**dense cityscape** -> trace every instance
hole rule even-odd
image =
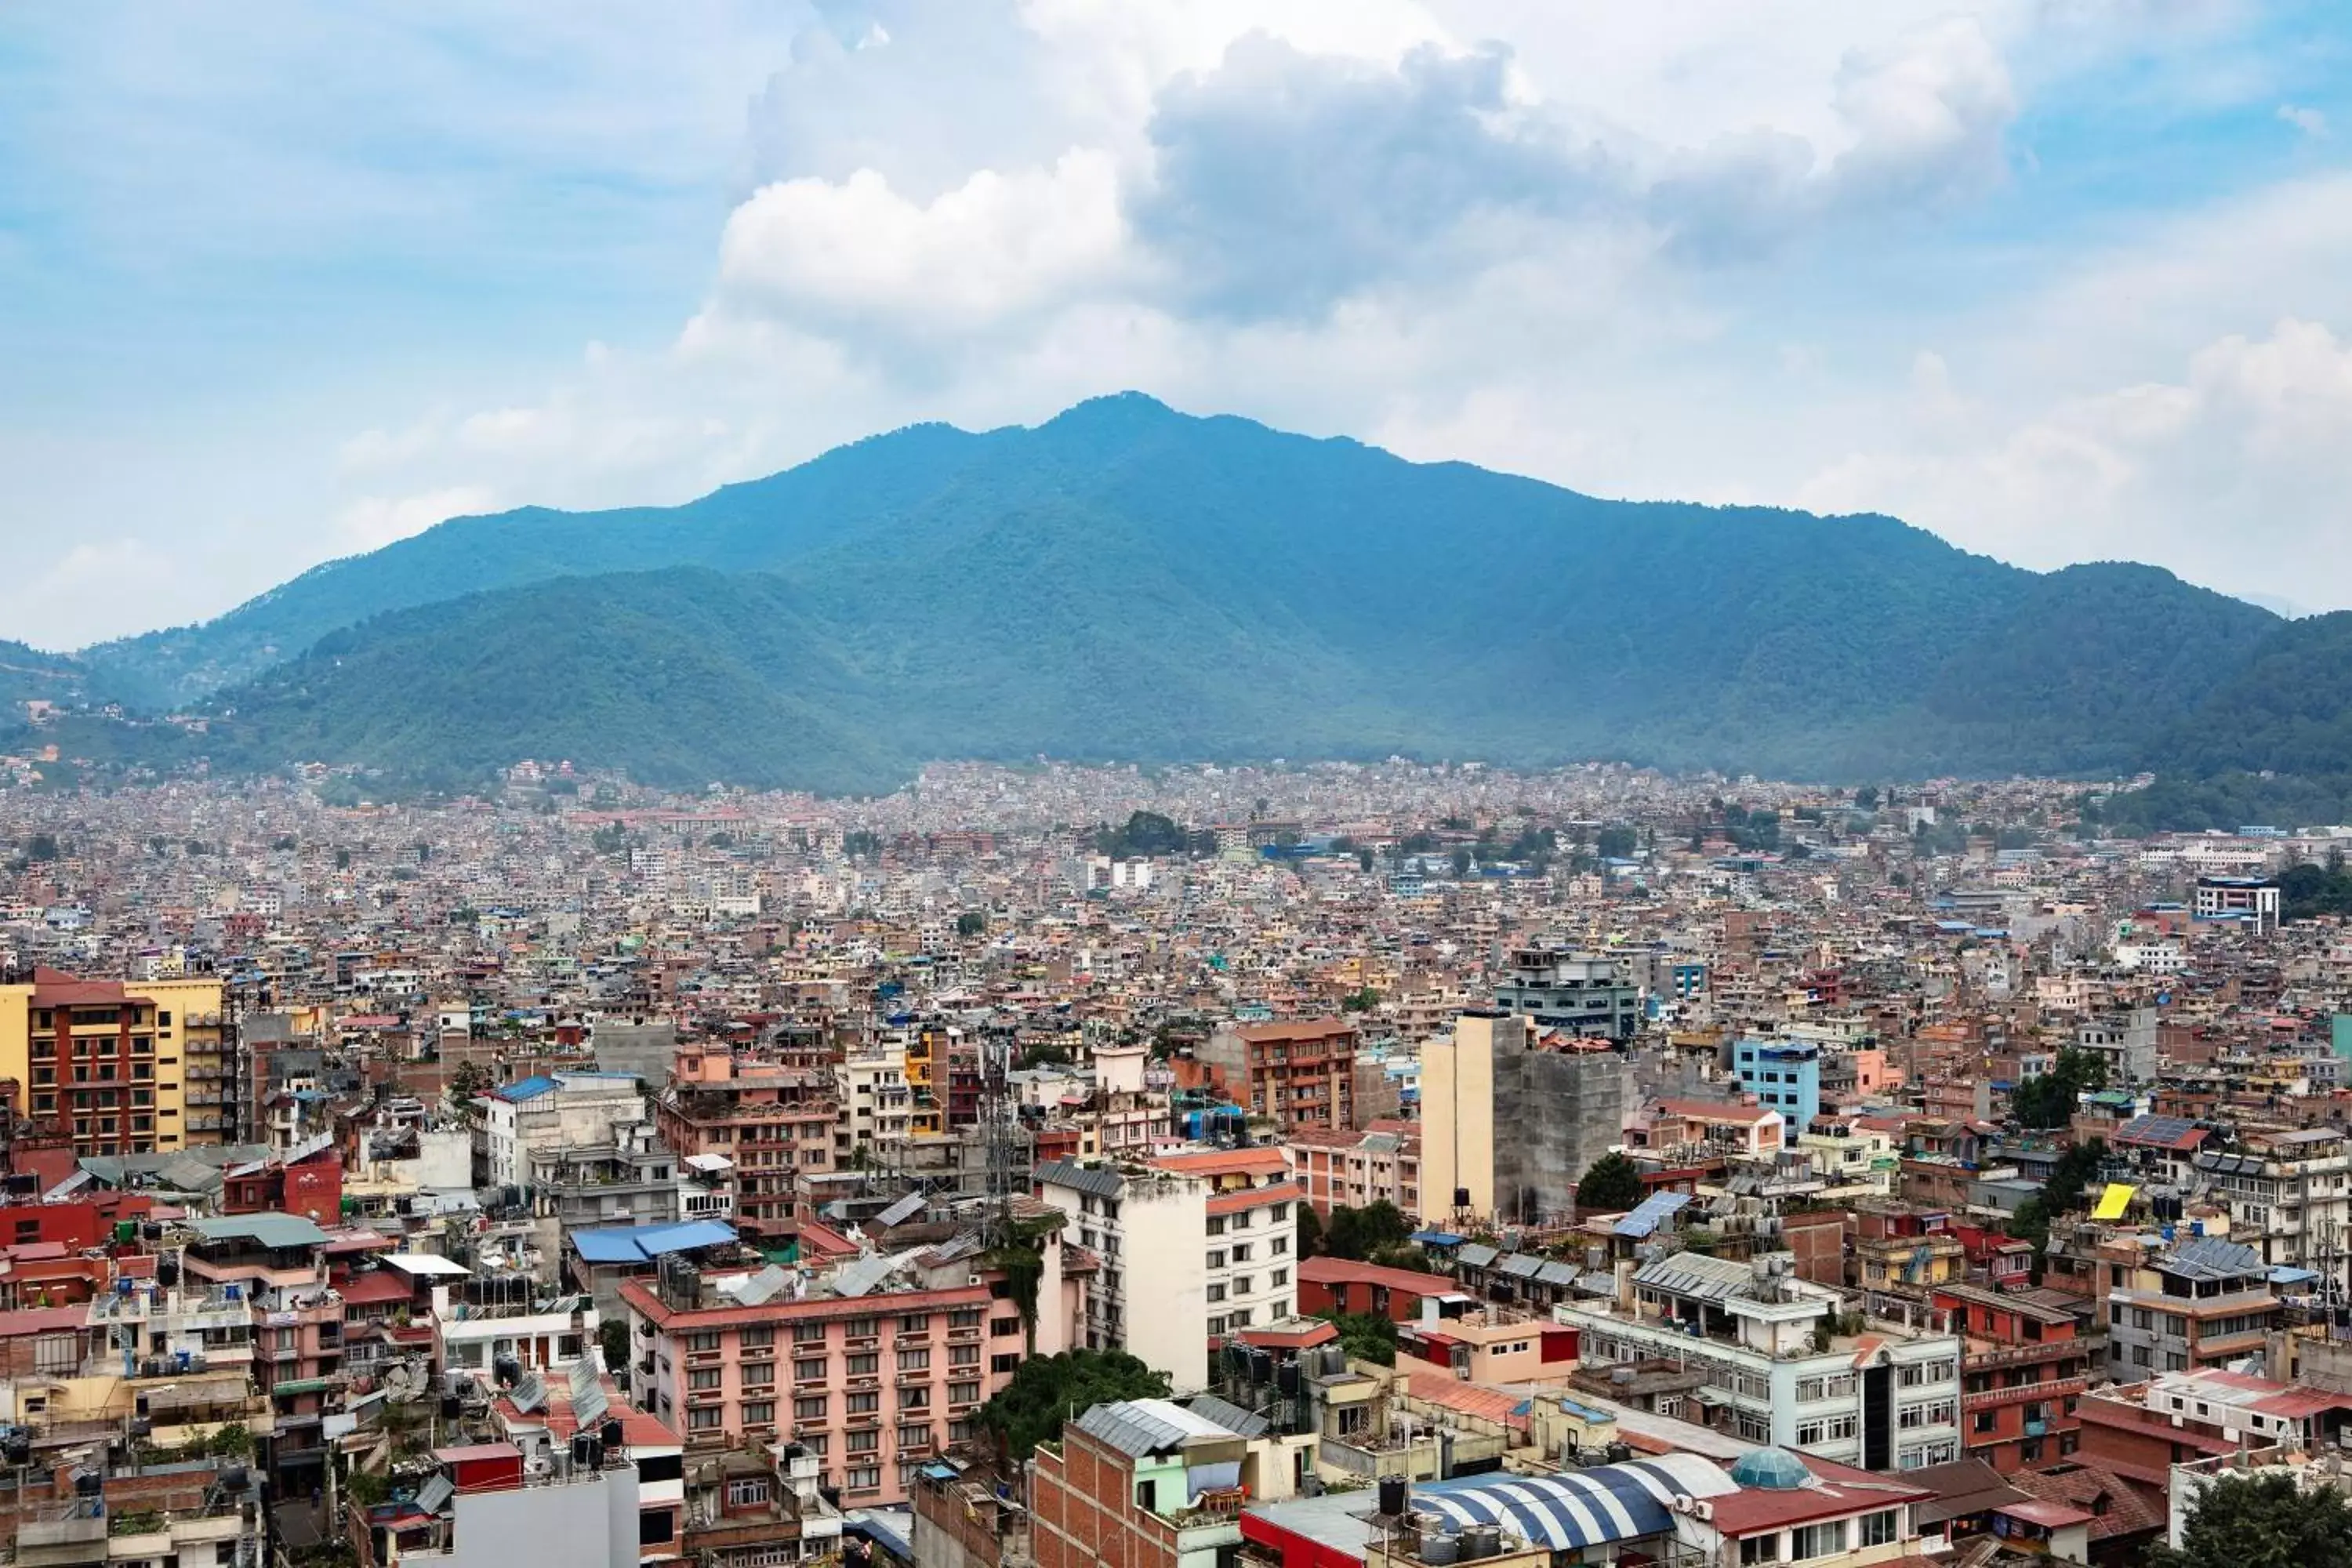
[[[981,1563],[1421,1562],[1482,1555],[1757,1563],[2001,1551],[2106,1563],[2178,1539],[2184,1508],[2225,1472],[2329,1488],[2352,1403],[2346,1280],[2352,1208],[2352,946],[2334,907],[2348,830],[2102,838],[2092,790],[2033,779],[1832,789],[1594,765],[1539,774],[1409,763],[1171,768],[941,765],[888,797],[657,794],[558,763],[517,764],[494,795],[377,805],[350,771],[89,792],[42,789],[37,757],[0,797],[1,1070],[12,1237],[0,1255],[5,1430],[20,1562],[481,1562],[533,1550],[586,1562]]]

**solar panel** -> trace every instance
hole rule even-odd
[[[921,1193],[914,1193],[902,1197],[890,1205],[877,1216],[874,1223],[882,1226],[894,1226],[903,1223],[924,1209],[927,1201]]]
[[[538,1371],[532,1371],[523,1374],[513,1389],[511,1398],[518,1411],[525,1414],[541,1412],[545,1409],[547,1398],[544,1382]]]
[[[425,1514],[437,1513],[455,1495],[455,1486],[446,1473],[436,1473],[420,1487],[415,1498],[415,1506]]]

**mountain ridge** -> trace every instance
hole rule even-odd
[[[450,521],[379,551],[316,567],[208,623],[98,646],[78,661],[92,691],[151,710],[194,705],[216,718],[204,747],[245,767],[310,759],[388,767],[482,763],[500,701],[523,720],[508,737],[593,763],[601,751],[675,780],[866,787],[935,757],[1057,755],[1157,761],[1250,755],[1456,755],[1538,765],[1588,757],[1853,781],[1953,773],[2127,773],[2177,743],[2178,726],[2298,623],[2132,562],[2033,573],[1969,552],[1897,518],[1603,499],[1460,462],[1416,463],[1350,438],[1300,437],[1232,416],[1192,416],[1135,393],[1083,403],[1034,427],[907,426],[678,505],[574,514],[537,508]],[[2352,713],[2352,648],[2305,634],[2296,669]],[[743,719],[694,699],[693,680],[729,694]]]

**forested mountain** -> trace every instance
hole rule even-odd
[[[1307,439],[1234,418],[1192,418],[1135,394],[1086,403],[1041,426],[974,435],[930,425],[877,437],[682,506],[576,515],[537,510],[453,521],[408,541],[310,572],[211,624],[102,646],[84,657],[94,691],[153,708],[204,700],[220,718],[202,744],[223,765],[313,758],[418,770],[558,754],[677,783],[718,778],[835,788],[889,784],[928,757],[1176,758],[1455,755],[1535,765],[1591,756],[1853,781],[1959,773],[2131,771],[2161,751],[2192,766],[2185,713],[2255,710],[2232,690],[2273,667],[2315,686],[2293,732],[2352,762],[2352,695],[2322,634],[2145,566],[2101,563],[2041,575],[1967,553],[1893,519],[1606,500],[1459,464],[1413,464],[1351,441]]]

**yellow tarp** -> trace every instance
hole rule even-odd
[[[2124,1216],[2136,1190],[2132,1185],[2124,1184],[2108,1184],[2093,1212],[2093,1218],[2098,1220],[2116,1220]]]

